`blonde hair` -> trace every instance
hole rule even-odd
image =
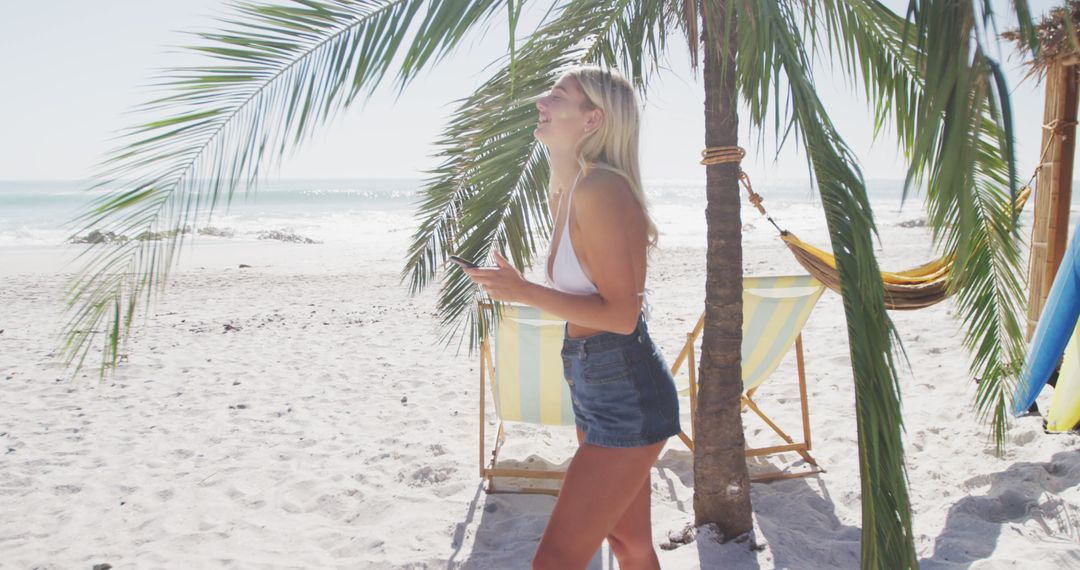
[[[599,108],[603,113],[603,119],[599,127],[586,134],[577,145],[576,154],[583,173],[588,173],[591,168],[598,168],[611,171],[625,179],[645,218],[649,247],[656,247],[658,239],[658,230],[650,215],[647,200],[643,191],[639,166],[639,142],[640,120],[639,108],[633,87],[624,77],[615,71],[591,66],[583,66],[571,69],[564,74],[575,79],[585,96],[585,105],[588,110]]]

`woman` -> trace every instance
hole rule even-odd
[[[546,266],[547,286],[526,281],[499,252],[494,252],[496,267],[465,270],[494,300],[525,303],[567,319],[562,355],[565,375],[571,391],[579,443],[533,563],[535,569],[584,569],[606,537],[623,570],[659,567],[651,536],[650,470],[666,439],[680,432],[676,389],[665,362],[649,336],[642,310],[648,249],[656,244],[657,231],[647,212],[638,169],[639,114],[633,89],[624,78],[600,68],[577,68],[560,77],[548,94],[538,100],[539,118],[534,137],[547,148],[551,170],[549,203],[555,226]]]

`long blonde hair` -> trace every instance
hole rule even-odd
[[[575,79],[585,96],[586,109],[601,109],[604,117],[599,127],[585,135],[577,145],[576,155],[583,172],[587,174],[591,168],[600,168],[614,172],[625,179],[645,218],[649,247],[655,247],[658,240],[658,230],[649,213],[648,203],[643,191],[639,166],[639,147],[640,113],[634,89],[624,77],[615,71],[592,66],[584,66],[571,69],[564,74]]]

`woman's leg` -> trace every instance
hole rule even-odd
[[[651,527],[646,523],[643,528],[641,517],[649,515],[649,472],[665,442],[659,442],[650,446],[627,448],[606,448],[582,443],[572,460],[558,498],[533,563],[535,569],[583,569],[607,536],[614,535],[613,549],[620,560],[620,565],[629,570],[638,562],[634,553],[642,550],[642,540],[651,551]],[[618,549],[628,556],[629,566],[624,566]],[[624,515],[630,516],[624,525]]]
[[[649,473],[633,500],[607,538],[612,551],[618,560],[621,570],[659,569],[659,562],[653,543],[651,516],[651,480]]]
[[[613,552],[623,570],[633,570],[639,568],[650,569],[659,568],[659,562],[652,541],[651,508],[651,468],[650,473],[631,503],[608,536],[606,537]],[[584,432],[577,428],[577,437],[580,445],[584,444]]]

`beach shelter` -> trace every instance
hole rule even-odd
[[[1027,413],[1040,392],[1060,365],[1047,424],[1047,431],[1066,431],[1075,427],[1080,419],[1080,389],[1077,368],[1078,344],[1074,327],[1077,310],[1076,256],[1079,249],[1075,234],[1070,242],[1068,234],[1076,144],[1076,130],[1080,97],[1080,52],[1077,48],[1075,30],[1080,21],[1080,2],[1070,2],[1052,10],[1035,28],[1040,49],[1030,63],[1030,74],[1044,81],[1045,89],[1040,160],[1035,172],[1036,186],[1033,223],[1031,231],[1028,276],[1027,338],[1031,343],[1013,401],[1013,413]],[[1002,35],[1025,47],[1030,39],[1014,30]]]
[[[1050,11],[1035,27],[1038,43],[1037,55],[1029,62],[1031,75],[1043,81],[1045,86],[1040,159],[1035,173],[1036,187],[1033,222],[1031,232],[1028,280],[1028,306],[1027,339],[1031,339],[1068,246],[1068,231],[1076,141],[1075,137],[1080,99],[1080,53],[1077,49],[1075,30],[1080,21],[1080,3],[1073,1]],[[1007,31],[1001,35],[1018,43],[1026,54],[1030,37],[1016,31]]]

